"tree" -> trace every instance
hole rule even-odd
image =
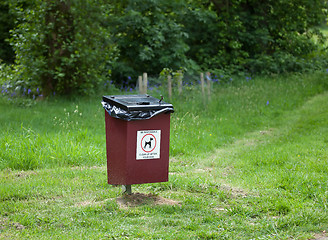
[[[14,18],[13,14],[10,13],[9,9],[9,5],[7,1],[2,1],[4,2],[0,2],[0,64],[2,60],[3,61],[7,63],[13,63],[15,56],[15,54],[12,48],[9,43],[10,35],[10,30],[14,28],[14,22],[15,18]]]
[[[185,42],[188,35],[184,30],[182,25],[177,21],[177,17],[182,11],[184,7],[183,1],[171,0],[166,1],[156,0],[132,0],[122,1],[118,0],[112,2],[110,11],[109,12],[110,20],[109,24],[110,30],[113,34],[113,40],[121,54],[113,66],[113,74],[117,80],[129,76],[136,76],[146,71],[151,74],[157,74],[164,68],[170,68],[177,69],[182,66],[186,65],[186,58],[185,54],[189,47]]]
[[[303,58],[317,49],[319,45],[312,40],[315,35],[318,40],[323,40],[323,35],[315,28],[322,23],[325,18],[324,10],[327,8],[326,1],[320,0],[307,1],[303,0],[231,0],[233,1],[223,0],[197,1],[191,0],[190,2],[194,9],[199,11],[189,11],[197,14],[192,17],[185,19],[184,25],[188,28],[186,31],[190,37],[188,43],[189,46],[195,43],[201,49],[196,55],[193,51],[188,52],[190,57],[199,63],[203,62],[205,68],[215,68],[215,66],[222,66],[237,65],[245,68],[252,72],[257,72],[262,70],[260,69],[271,68],[267,71],[281,71],[278,69],[286,67],[285,60],[298,61],[297,58]],[[206,34],[201,36],[197,31],[189,31],[197,26]],[[283,59],[282,65],[273,67],[279,59]],[[205,47],[204,49],[203,41],[199,43],[199,39],[203,39],[207,37]],[[195,18],[196,24],[191,20]],[[211,15],[215,11],[216,16]]]
[[[11,6],[20,22],[21,22],[13,32],[12,44],[16,52],[16,60],[19,77],[25,85],[36,88],[41,86],[44,96],[49,95],[54,92],[61,94],[69,94],[76,92],[87,94],[92,92],[99,82],[103,81],[108,77],[111,63],[114,57],[115,50],[110,41],[110,36],[108,30],[104,28],[104,6],[100,1],[92,0],[68,0],[64,1],[48,0],[44,1],[40,0],[32,0],[27,7],[23,8],[18,1],[12,1]]]

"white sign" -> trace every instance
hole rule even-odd
[[[161,130],[143,130],[141,131],[137,131],[137,143],[136,158],[137,160],[150,159],[159,159],[160,157],[160,146],[161,134]]]

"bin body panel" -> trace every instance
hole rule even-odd
[[[111,117],[106,112],[106,131],[107,153],[107,162],[108,184],[114,184],[129,185],[136,184],[160,182],[164,182],[168,181],[169,161],[169,147],[170,125],[170,114],[160,114],[150,119],[138,121],[125,121]],[[141,159],[137,160],[137,143],[137,132],[145,130],[161,130],[160,143],[160,157],[155,159]]]
[[[127,139],[128,135],[127,134],[127,123],[126,121],[110,117],[108,113],[105,111],[106,138],[107,166],[108,183],[113,184],[121,184],[126,181],[126,156],[127,150],[126,152]]]

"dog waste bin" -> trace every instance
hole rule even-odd
[[[164,182],[168,181],[169,156],[170,115],[174,110],[172,104],[166,103],[161,100],[164,98],[158,99],[148,95],[117,95],[113,96],[103,96],[102,104],[105,110],[106,138],[108,184],[129,186],[131,190],[131,184],[136,184],[160,182]]]

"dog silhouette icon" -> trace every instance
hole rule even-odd
[[[152,147],[152,145],[151,142],[155,139],[151,138],[150,139],[149,141],[145,141],[144,148],[145,150],[146,148],[147,144],[151,150]]]

